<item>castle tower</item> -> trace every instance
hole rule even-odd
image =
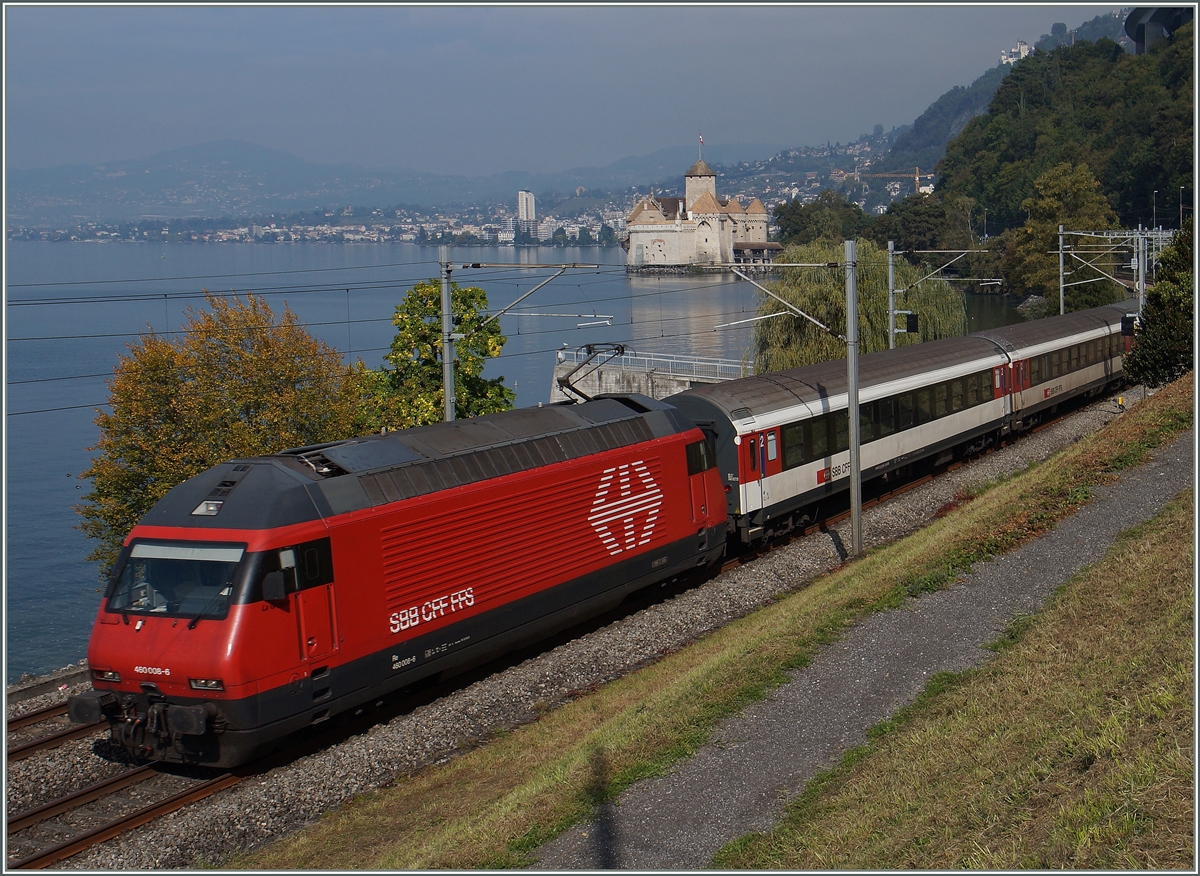
[[[685,173],[685,183],[684,208],[686,212],[692,210],[693,204],[706,192],[716,199],[716,174],[701,158]]]

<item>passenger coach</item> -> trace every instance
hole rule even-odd
[[[1127,340],[1121,336],[1122,307],[1104,307],[1014,326],[868,354],[859,358],[861,469],[864,480],[892,472],[924,459],[938,465],[982,448],[1010,431],[1025,429],[1066,399],[1097,393],[1119,380]],[[846,363],[842,360],[694,388],[666,399],[701,427],[715,446],[732,528],[743,542],[766,538],[812,518],[819,501],[849,486],[849,431]]]

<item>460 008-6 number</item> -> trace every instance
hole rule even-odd
[[[168,676],[172,673],[169,668],[142,666],[134,666],[135,673],[146,675],[157,675]]]

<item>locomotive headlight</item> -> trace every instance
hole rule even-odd
[[[223,681],[219,679],[201,679],[189,678],[189,684],[192,689],[206,691],[224,691]]]
[[[93,670],[93,676],[95,680],[110,682],[120,682],[121,680],[119,673],[111,670],[97,670]]]

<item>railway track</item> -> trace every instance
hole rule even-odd
[[[42,869],[169,813],[240,783],[244,776],[228,772],[213,776],[188,775],[170,771],[157,765],[146,765],[126,772],[9,818],[7,822],[7,869]]]
[[[66,722],[67,705],[63,703],[46,707],[9,720],[6,724],[6,738],[9,742],[7,749],[7,761],[14,762],[22,760],[42,751],[57,747],[67,742],[99,734],[107,730],[107,725],[74,725]],[[40,732],[37,728],[42,728],[46,728]]]

